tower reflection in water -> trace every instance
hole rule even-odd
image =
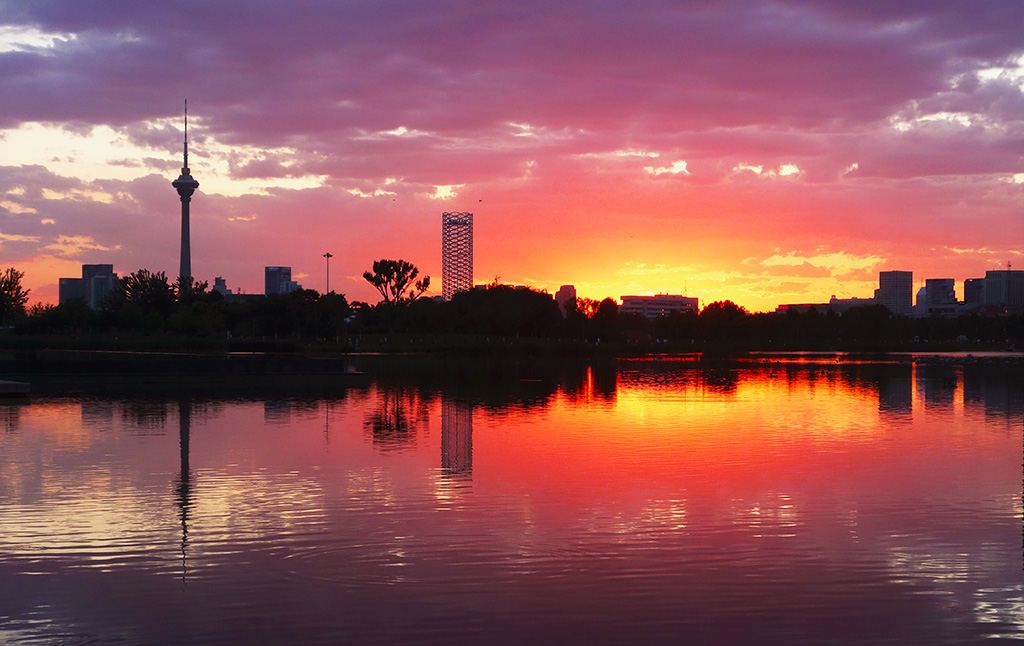
[[[192,505],[191,494],[191,477],[189,460],[190,446],[190,432],[192,409],[192,403],[187,400],[178,400],[179,420],[179,444],[180,470],[176,485],[176,500],[181,528],[182,581],[185,582],[187,575],[187,558],[188,524]]]
[[[443,476],[457,480],[472,480],[472,405],[445,398],[442,402],[441,468]]]

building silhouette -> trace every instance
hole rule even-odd
[[[92,309],[98,309],[107,295],[111,293],[119,281],[119,277],[113,270],[113,264],[82,264],[82,278],[59,278],[59,284],[58,303],[62,305],[77,301],[82,301]]]
[[[185,120],[183,165],[180,176],[171,183],[179,195],[181,203],[181,234],[180,257],[179,279],[191,279],[192,275],[191,268],[190,238],[190,200],[195,190],[199,187],[199,183],[191,177],[188,161],[187,116],[187,99],[185,105]]]
[[[967,311],[985,305],[985,278],[971,278],[964,280],[964,306]]]
[[[681,295],[659,294],[654,296],[621,296],[622,305],[618,311],[623,314],[639,314],[647,318],[655,318],[667,315],[672,312],[697,312],[699,301],[697,297],[686,297]]]
[[[874,299],[875,303],[886,306],[896,316],[910,316],[913,312],[913,273],[909,271],[881,271],[879,275],[879,288],[875,290]]]
[[[285,266],[265,266],[265,295],[280,294],[286,294],[301,289],[301,285],[291,280],[291,267]]]
[[[807,312],[813,309],[819,313],[831,311],[840,315],[853,308],[873,305],[877,303],[874,298],[860,298],[854,297],[843,299],[838,298],[833,294],[829,301],[824,303],[805,303],[781,304],[776,308],[776,312],[784,312],[793,311],[803,313]]]
[[[561,285],[554,298],[560,309],[563,317],[566,317],[566,308],[572,306],[574,309],[577,296],[576,291],[573,285]]]
[[[1009,312],[1019,312],[1024,311],[1024,270],[995,270],[987,271],[984,280],[984,305],[993,306],[1002,308]]]
[[[962,308],[955,295],[955,279],[926,279],[924,288],[918,292],[916,316],[947,315],[954,315],[959,314]]]
[[[473,214],[468,212],[444,212],[442,216],[442,297],[449,301],[454,294],[471,289],[473,285]]]
[[[228,288],[226,284],[226,280],[221,276],[217,276],[214,280],[214,285],[212,290],[226,296],[232,295],[232,291]]]

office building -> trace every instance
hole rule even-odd
[[[699,298],[691,298],[680,295],[660,294],[653,296],[621,296],[622,305],[618,311],[623,314],[639,314],[647,318],[655,318],[667,315],[673,312],[698,312]]]
[[[879,288],[875,290],[874,302],[885,306],[896,316],[910,316],[913,311],[913,274],[909,271],[881,271],[879,275]]]
[[[450,300],[455,293],[472,289],[473,285],[473,214],[466,212],[444,212],[442,216],[442,294],[445,300]]]
[[[113,264],[82,264],[82,278],[59,278],[58,304],[65,304],[74,301],[82,301],[92,309],[99,309],[106,297],[114,290],[118,283],[119,277],[113,270]]]
[[[299,284],[291,280],[291,267],[283,266],[265,266],[265,295],[282,294],[286,294],[303,288]]]
[[[916,309],[916,316],[931,316],[935,315],[946,316],[952,316],[960,313],[961,305],[957,300],[955,294],[955,279],[926,279],[924,287],[919,291]]]
[[[971,278],[964,280],[964,306],[967,311],[984,305],[985,301],[985,278]]]
[[[1018,313],[1024,311],[1024,270],[987,270],[984,282],[984,305],[989,306],[999,307],[1010,313]]]

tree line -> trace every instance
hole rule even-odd
[[[595,300],[580,298],[561,307],[545,291],[494,284],[455,294],[449,301],[421,297],[429,285],[429,276],[418,280],[419,270],[407,261],[383,259],[363,276],[382,295],[379,303],[349,302],[344,295],[305,289],[264,297],[230,298],[208,288],[207,283],[190,280],[171,282],[164,273],[141,269],[122,278],[96,311],[81,301],[56,305],[36,304],[26,309],[29,292],[21,287],[22,273],[11,267],[0,272],[0,316],[8,333],[19,336],[149,338],[180,338],[205,347],[264,348],[279,343],[332,345],[340,350],[358,349],[366,337],[437,347],[439,338],[474,337],[488,342],[541,339],[591,346],[621,346],[668,351],[747,350],[890,350],[924,346],[932,348],[977,347],[1004,348],[1024,345],[1024,319],[1018,315],[993,317],[973,315],[912,319],[894,316],[882,305],[855,307],[840,315],[831,311],[752,313],[730,301],[713,302],[699,311],[676,312],[654,319],[622,312],[614,299]]]

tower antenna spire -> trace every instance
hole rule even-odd
[[[189,174],[188,155],[188,136],[187,129],[188,123],[187,114],[187,97],[185,100],[184,125],[184,146],[183,169],[183,174]]]

